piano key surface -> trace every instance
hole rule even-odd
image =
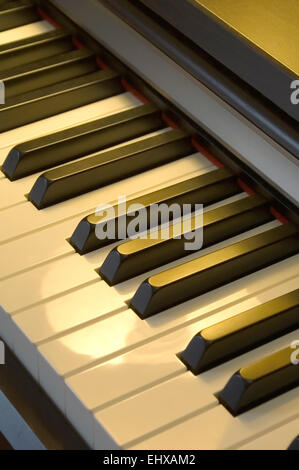
[[[292,291],[298,287],[299,273],[297,254],[179,305],[168,308],[152,318],[142,321],[128,305],[130,300],[145,277],[179,265],[178,260],[157,267],[113,287],[100,278],[97,271],[116,244],[79,256],[67,241],[82,218],[94,211],[99,203],[115,201],[120,194],[132,199],[215,170],[215,166],[199,152],[193,154],[189,151],[187,156],[74,198],[38,212],[26,197],[41,173],[37,172],[12,183],[0,175],[0,215],[1,219],[0,252],[2,261],[0,271],[0,330],[10,346],[26,367],[92,448],[116,448],[135,449],[240,448],[276,445],[280,426],[291,440],[297,418],[298,388],[283,394],[241,415],[236,419],[219,403],[216,395],[239,368],[290,344],[298,338],[298,330],[281,336],[195,377],[177,356],[198,331]],[[30,140],[140,106],[141,102],[130,92],[114,96],[2,133],[0,155],[2,164],[12,148],[25,140]],[[4,32],[0,32],[0,46],[44,34],[54,29],[46,22],[39,22]],[[200,256],[280,225],[277,220],[237,235],[201,251]],[[210,206],[209,210],[250,196],[241,193]],[[193,260],[199,255],[192,252],[185,260]],[[208,426],[210,422],[220,423],[217,429]],[[131,141],[147,139],[150,133]],[[155,134],[170,131],[166,127]]]
[[[286,450],[292,440],[294,435],[298,432],[299,421],[299,417],[297,417],[273,430],[272,430],[261,436],[253,439],[241,446],[236,448],[238,450]]]

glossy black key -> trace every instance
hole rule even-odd
[[[115,149],[110,149],[56,169],[51,170],[39,177],[29,194],[29,198],[36,207],[40,209],[92,190],[115,182],[185,155],[191,150],[185,133],[175,130],[171,130],[164,133],[143,139],[137,142],[125,145]],[[138,131],[138,126],[146,127],[146,120],[141,120],[139,124],[136,118],[136,124],[133,123],[134,131]],[[154,124],[159,124],[161,114],[157,113]],[[136,110],[138,114],[142,112],[142,108]]]
[[[196,375],[217,365],[227,361],[234,357],[254,348],[299,327],[299,289],[296,290],[274,299],[202,330],[191,340],[187,347],[179,356],[183,363]]]
[[[0,32],[35,22],[40,21],[40,18],[36,11],[36,7],[29,2],[12,2],[9,4],[0,6]]]
[[[0,107],[0,132],[4,132],[54,115],[68,111],[75,108],[89,104],[98,100],[110,97],[123,91],[121,84],[120,78],[116,73],[111,70],[103,70],[81,77],[57,84],[16,97],[7,100],[5,106]]]
[[[4,45],[0,46],[0,70],[2,74],[5,70],[13,69],[28,64],[34,64],[34,62],[68,52],[74,50],[74,46],[71,38],[68,33],[61,30],[54,30],[43,34],[28,38]]]
[[[3,165],[3,169],[10,180],[14,180],[33,173],[47,169],[96,152],[130,139],[136,138],[146,133],[164,126],[160,112],[152,105],[148,104],[117,113],[61,131],[17,145],[9,154]],[[50,180],[45,187],[42,198],[47,194],[52,179],[58,189],[54,196],[59,199],[59,190],[61,178],[67,186],[61,188],[64,198],[80,193],[80,189],[84,190],[96,183],[95,178],[91,179],[93,157],[79,162],[79,176],[80,180],[76,179],[76,173],[70,165],[65,165],[57,175],[56,171],[42,175]],[[79,183],[79,187],[72,187],[71,182],[73,178]],[[89,168],[88,174],[89,178],[85,178],[83,168]],[[68,170],[71,170],[69,174],[70,180],[68,178]],[[88,165],[84,166],[86,161]]]
[[[195,204],[199,202],[205,204],[211,204],[231,195],[237,194],[240,190],[235,177],[229,170],[222,168],[176,184],[168,187],[145,195],[129,201],[128,204],[142,204],[146,209],[148,216],[151,208],[155,204],[171,204],[176,203],[181,204]],[[96,235],[96,229],[100,229],[105,226],[106,222],[101,222],[102,218],[94,214],[85,217],[79,224],[71,237],[70,242],[79,254],[84,254],[99,248],[120,239],[118,236],[118,226],[124,216],[118,216],[117,207],[114,208],[116,216],[116,231],[115,238],[111,239],[99,239]],[[125,209],[126,227],[134,219],[135,215],[126,214]],[[187,150],[192,154],[192,148]],[[190,139],[185,142],[189,145]],[[162,220],[158,220],[159,225]]]
[[[299,450],[299,434],[290,445],[288,449],[289,450]]]
[[[193,240],[189,237],[197,231],[199,241],[201,228],[196,226],[196,219],[193,215],[189,222],[190,230],[184,230],[183,224],[176,222],[176,229],[172,223],[168,229],[159,229],[156,238],[138,239],[129,241],[118,246],[110,252],[100,270],[101,276],[111,285],[118,283],[162,265],[185,256],[194,251],[194,247],[186,248],[188,241],[183,234],[188,236],[189,242]],[[267,202],[260,196],[254,195],[212,210],[203,213],[203,231],[202,248],[206,247],[236,235],[272,219]],[[174,235],[181,237],[176,239]]]
[[[161,113],[152,105],[148,104],[113,114],[51,134],[19,144],[10,151],[3,165],[3,171],[10,180],[15,180],[29,175],[85,156],[134,138],[139,137],[145,133],[157,130],[165,125],[161,117]],[[53,179],[59,189],[60,178],[68,177],[68,169],[73,169],[68,165],[63,168],[56,181],[54,172]],[[68,187],[62,189],[66,196],[70,191],[71,185],[66,181]],[[79,166],[84,180],[84,160]],[[70,178],[76,178],[76,172],[70,171]],[[92,186],[92,181],[85,181],[85,184]],[[75,187],[73,191],[78,192],[80,188]],[[49,179],[53,176],[51,172]],[[48,184],[44,190],[47,191]],[[48,178],[48,173],[44,176]]]
[[[258,405],[275,397],[299,385],[299,365],[294,364],[291,359],[293,351],[291,347],[287,347],[241,369],[233,375],[221,392],[218,395],[219,401],[235,416],[251,409]]]
[[[150,277],[141,284],[131,301],[130,305],[140,317],[144,319],[166,309],[240,278],[299,252],[299,240],[297,228],[290,224],[285,224],[256,235],[239,242],[213,252]]]
[[[39,89],[77,77],[89,74],[98,70],[95,57],[91,52],[84,50],[76,50],[50,58],[43,59],[32,64],[28,64],[0,73],[0,79],[5,85],[5,94],[6,100],[15,96]]]

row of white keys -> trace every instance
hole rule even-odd
[[[194,376],[191,372],[185,370],[175,377],[121,401],[116,404],[102,409],[98,412],[94,411],[94,447],[100,450],[103,441],[102,436],[111,435],[119,446],[126,449],[140,445],[144,449],[142,442],[154,437],[167,430],[172,428],[194,416],[200,415],[218,406],[218,401],[215,394],[222,389],[233,374],[243,366],[256,360],[288,344],[298,336],[298,329],[296,333],[292,333],[253,350],[198,376]],[[68,416],[78,416],[76,409],[76,401],[69,401]],[[184,447],[176,447],[176,441],[171,449],[184,449]],[[196,445],[193,439],[194,448],[201,448],[200,443]],[[169,349],[174,346],[169,345]],[[297,410],[293,410],[294,415]],[[179,351],[175,350],[173,354]]]
[[[108,246],[84,256],[79,256],[65,239],[67,235],[65,233],[63,249],[65,250],[64,254],[51,259],[46,263],[41,264],[32,269],[27,269],[20,273],[2,280],[0,287],[1,306],[0,311],[5,320],[25,309],[64,294],[77,288],[81,288],[91,283],[106,287],[105,283],[100,279],[95,269],[100,266],[112,247]],[[43,250],[43,246],[46,251],[48,247],[45,241],[45,235],[50,235],[41,231],[34,235],[39,235],[40,245],[33,245],[31,237],[27,240],[28,244],[24,247],[24,239],[21,238],[13,243],[14,247],[19,241],[20,257],[26,247],[40,256],[49,256],[48,252]],[[5,261],[9,262],[9,254],[13,255],[12,260],[18,258],[17,253],[10,253],[4,244],[1,248]],[[128,294],[121,295],[116,291],[112,292],[117,299],[120,307],[124,306],[123,300],[128,298]],[[61,233],[55,233],[57,244],[52,242],[52,247],[62,246],[60,237]],[[203,161],[204,167],[200,172],[207,172],[211,167],[206,167],[207,161],[204,157],[200,157]],[[140,185],[144,191],[145,181],[144,175],[139,175]],[[121,182],[116,189],[110,188],[107,192],[112,196],[120,188]],[[162,172],[169,179],[171,168],[164,168]],[[129,181],[126,187],[136,189],[136,185]],[[167,178],[167,182],[160,186],[164,187],[170,184]],[[179,173],[179,181],[185,178]],[[153,180],[149,177],[148,185]],[[98,295],[101,299],[101,293],[99,289]],[[105,308],[105,315],[107,312],[108,304]],[[10,337],[6,339],[10,344]],[[173,164],[177,170],[176,162]],[[17,297],[14,292],[18,292]]]
[[[237,447],[236,450],[286,450],[290,445],[294,439],[298,435],[299,429],[299,417],[292,419],[284,424],[279,426],[275,429],[252,440],[242,445]]]
[[[127,109],[133,108],[142,104],[136,97],[129,92],[118,95],[83,106],[64,113],[59,114],[36,122],[7,131],[1,134],[0,147],[0,165],[2,165],[10,150],[19,143],[30,140],[59,131],[73,127],[80,124],[94,120],[103,116],[112,114],[123,111]]]
[[[164,329],[164,336],[154,335],[142,346],[142,342],[132,341],[142,327],[147,328],[151,325],[140,325],[137,320],[127,336],[128,348],[123,342],[121,352],[128,350],[130,351],[91,368],[66,377],[66,412],[68,417],[79,430],[82,422],[82,430],[86,439],[91,439],[93,414],[100,413],[95,418],[101,422],[101,410],[174,375],[180,374],[186,370],[184,366],[175,355],[186,347],[191,338],[203,328],[271,299],[276,296],[290,291],[298,285],[299,274],[297,269],[297,278],[280,285],[279,271],[272,278],[274,285],[263,291],[268,282],[271,286],[271,270],[268,270],[268,275],[264,279],[260,274],[254,283],[254,275],[235,284],[235,292],[225,296],[225,288],[215,291],[215,301],[212,293],[160,314],[156,322],[152,321],[152,329],[159,330],[159,325],[170,325]],[[210,381],[214,382],[217,377],[212,371],[200,377],[201,389],[201,394],[197,404],[200,409],[211,405]],[[108,337],[105,344],[100,333],[98,339],[102,347],[103,355],[111,342],[118,347],[118,339],[112,330],[105,329],[104,332]],[[41,376],[41,383],[50,391],[55,399],[55,391],[51,387],[53,376],[46,377],[46,371],[43,360],[39,369],[44,371]],[[120,328],[126,328],[126,318],[120,314],[119,322],[114,324],[115,329]],[[74,343],[66,342],[62,343],[65,347],[61,352],[70,353],[74,348]],[[131,429],[141,435],[140,425],[135,420]],[[256,284],[256,291],[246,296],[246,280],[249,286],[249,292]],[[92,358],[93,350],[86,347],[86,353]],[[148,425],[156,426],[158,419],[154,418]],[[55,380],[53,387],[61,386],[60,381]],[[123,443],[137,437],[127,436]],[[77,346],[77,354],[84,351]],[[246,298],[242,299],[237,300],[242,294]],[[174,329],[176,319],[177,321],[177,330]],[[228,301],[235,298],[234,303]],[[45,348],[41,347],[42,353]]]
[[[117,201],[117,197],[122,196],[127,196],[144,191],[148,192],[154,186],[164,185],[168,182],[167,186],[186,179],[187,174],[188,178],[211,170],[215,167],[201,154],[197,153],[188,158],[180,159],[165,166],[159,167],[154,170],[148,171],[93,191],[39,211],[32,203],[28,201],[23,203],[1,211],[1,219],[2,225],[0,235],[0,244],[2,244],[24,235],[46,227],[77,215],[85,216],[94,211],[99,204]],[[184,162],[188,163],[184,170]],[[191,175],[190,167],[194,167]],[[177,172],[180,168],[181,174]],[[167,176],[166,171],[170,171]],[[156,181],[153,177],[157,177]]]
[[[29,203],[28,204],[34,215],[31,219],[32,224],[41,225],[44,221],[44,227],[36,230],[32,233],[24,228],[26,222],[25,215],[22,211],[22,206],[17,206],[0,212],[3,224],[5,213],[7,222],[13,224],[14,217],[18,217],[14,225],[19,221],[19,232],[25,232],[22,236],[0,245],[0,256],[3,261],[0,268],[0,280],[4,279],[46,263],[58,257],[76,253],[66,239],[70,237],[78,224],[83,217],[93,212],[98,204],[104,202],[110,203],[116,194],[126,195],[128,200],[153,191],[201,174],[211,171],[214,167],[206,158],[199,154],[195,154],[162,166],[92,192],[62,203],[56,206],[40,212]],[[97,253],[80,258],[87,261],[98,256]],[[46,273],[48,266],[43,267]],[[30,228],[30,224],[26,223],[26,227]],[[48,219],[44,214],[50,214]],[[152,186],[154,181],[156,185]],[[49,265],[50,270],[52,265]]]
[[[46,228],[30,233],[8,243],[0,245],[0,257],[2,260],[0,267],[0,281],[46,263],[59,257],[74,252],[73,247],[65,240],[70,237],[78,223],[82,218],[82,214],[80,214]],[[194,168],[194,163],[199,164],[198,157],[186,157],[186,158],[151,171],[149,173],[156,182],[163,177],[168,177],[171,168],[173,177],[175,168],[180,180],[184,171]],[[209,210],[216,208],[225,203],[230,203],[247,196],[244,192],[208,207]],[[143,179],[139,176],[133,179],[134,184],[130,187],[135,189],[136,181],[143,183],[144,190],[134,195],[130,194],[127,196],[131,197],[144,194],[144,191],[149,191],[158,187],[145,188],[144,182],[147,180],[145,173]],[[203,172],[209,168],[197,170],[196,174]],[[173,183],[177,180],[171,180],[166,183]],[[98,249],[99,258],[102,252]]]
[[[111,350],[111,344],[117,352],[116,358],[68,378],[66,406],[69,418],[77,428],[82,422],[84,437],[90,441],[92,430],[92,416],[90,410],[102,408],[120,399],[133,392],[185,370],[183,364],[175,358],[175,353],[183,349],[192,337],[202,328],[292,290],[298,285],[298,257],[292,263],[282,262],[230,285],[158,315],[149,322],[139,320],[137,316],[133,317],[126,312],[115,315],[114,322],[103,320],[102,327],[97,329],[92,336],[92,328],[86,328],[69,336],[69,349],[67,341],[54,341],[61,361],[74,361],[73,354],[88,355],[91,365],[101,349],[104,356]],[[87,322],[96,318],[98,301],[109,310],[118,306],[118,299],[109,291],[109,287],[101,291],[102,297],[98,295],[97,286],[91,286],[82,291],[73,293],[27,312],[15,316],[14,335],[15,341],[14,350],[30,372],[38,379],[36,346],[32,343],[51,332],[53,335],[82,322],[82,317]],[[45,369],[43,359],[40,365],[40,380],[45,389],[64,411],[63,394],[63,381],[49,372],[49,363]],[[206,395],[201,396],[200,406],[208,406],[211,394],[208,388]],[[287,274],[297,276],[281,285],[281,276],[287,278]],[[157,339],[152,342],[140,347],[144,339]],[[127,335],[122,337],[116,332],[123,329]],[[120,355],[129,348],[129,353]],[[175,331],[181,325],[185,327]],[[142,333],[142,328],[144,338],[139,338]],[[131,318],[131,326],[127,323]],[[106,284],[101,283],[102,289]],[[151,330],[152,337],[148,338]],[[88,340],[92,343],[87,345]],[[57,370],[57,360],[55,366]]]
[[[16,41],[21,40],[40,35],[46,33],[55,29],[49,22],[45,21],[36,22],[15,28],[0,32],[0,46],[8,44]]]
[[[273,288],[272,297],[274,296],[281,281],[281,276],[290,277],[287,286],[281,285],[280,293],[289,292],[299,279],[298,256],[290,259],[277,264],[199,298],[160,314],[146,321],[142,321],[132,310],[123,308],[125,298],[120,298],[116,291],[109,287],[103,282],[99,282],[95,287],[90,286],[68,294],[13,316],[1,314],[2,322],[6,319],[6,337],[11,337],[12,347],[23,362],[28,360],[25,365],[35,376],[39,372],[41,383],[49,392],[60,408],[64,409],[64,378],[73,375],[78,371],[104,362],[127,352],[194,322],[199,318],[209,317],[212,313],[221,315],[224,305],[228,305],[227,316],[238,313],[238,305],[243,298],[251,300],[251,305],[246,304],[247,309],[268,298],[264,291]],[[115,309],[122,308],[121,312],[117,311],[111,312],[109,305],[110,300]],[[40,362],[37,368],[36,364],[38,354]]]
[[[96,269],[100,267],[112,247],[108,246],[84,256],[81,256],[73,251],[59,258],[45,264],[2,281],[0,288],[1,307],[4,312],[11,316],[23,310],[49,300],[58,295],[62,295],[75,288],[79,288],[93,281],[99,284],[106,281],[101,281]],[[120,305],[132,298],[138,287],[145,278],[156,273],[161,271],[161,266],[149,272],[141,275],[119,285],[110,288],[119,298]],[[274,221],[210,247],[185,257],[184,262],[206,254],[223,247],[279,225],[279,221]],[[165,268],[175,266],[182,263],[182,259],[179,259],[165,266]],[[14,294],[18,291],[18,297]]]
[[[57,282],[56,293],[61,292],[64,298],[54,300],[54,311],[52,302],[46,302],[44,306],[39,302],[41,295],[48,295],[54,288],[51,282],[46,293],[46,283],[43,290],[36,293],[34,282],[38,283],[40,279],[48,282],[57,277],[68,276],[68,269],[74,267],[74,263],[82,266],[84,261],[84,273],[87,265],[94,276],[94,267],[101,265],[108,253],[117,243],[83,256],[78,262],[78,254],[72,258],[66,255],[58,258],[55,262],[44,264],[38,269],[32,269],[21,275],[10,277],[6,282],[2,282],[2,304],[6,300],[6,311],[2,306],[0,319],[2,331],[6,331],[6,337],[9,344],[13,344],[13,334],[9,334],[7,323],[11,323],[11,319],[15,316],[20,319],[24,317],[27,325],[39,323],[38,327],[28,333],[24,325],[24,331],[33,343],[37,344],[63,332],[69,330],[98,317],[102,318],[113,311],[113,306],[127,310],[127,306],[123,303],[123,299],[127,300],[128,294],[121,295],[113,288],[108,287],[105,282],[100,281],[99,277],[86,279],[84,283],[92,284],[83,289],[80,283],[75,293],[70,286],[71,281],[73,288],[77,285],[73,277],[68,278],[67,288],[72,290],[70,296],[67,295],[66,284]],[[69,318],[59,315],[61,322],[55,321],[55,330],[49,330],[48,322],[41,313],[42,309],[50,307],[54,313],[61,309],[65,310],[70,299],[69,308],[73,309],[73,301],[78,307],[81,303],[84,310],[84,317],[81,311],[73,312]],[[244,192],[209,206],[208,210],[248,197]],[[24,309],[24,315],[19,315],[20,305],[28,302],[30,298],[32,303],[37,303],[36,307]],[[10,295],[14,287],[26,291],[23,297],[17,297]],[[38,232],[42,239],[46,236],[50,243],[51,237],[58,233],[52,233],[49,229],[46,233]],[[30,238],[29,245],[25,247],[32,251],[32,246],[36,247],[33,253],[36,253],[37,240]],[[107,302],[101,302],[101,311],[98,310],[98,298],[106,300]],[[132,281],[128,289],[136,289],[136,281]],[[24,288],[25,282],[29,275],[28,288]],[[21,238],[22,245],[24,249],[24,241]],[[109,297],[111,301],[111,307],[109,307]],[[89,310],[85,307],[89,303]],[[78,281],[83,281],[81,276]],[[3,257],[6,254],[3,249]],[[5,260],[9,261],[9,255]],[[19,340],[17,345],[21,347]]]
[[[299,416],[298,412],[299,406],[299,390],[298,387],[273,399],[237,417],[233,417],[223,406],[219,404],[212,409],[187,420],[182,423],[137,444],[130,447],[130,450],[150,449],[179,449],[190,450],[194,449],[209,450],[228,450],[234,448],[251,438],[279,426],[289,419]]]

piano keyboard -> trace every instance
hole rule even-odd
[[[174,125],[156,106],[143,100],[117,72],[105,67],[92,51],[78,45],[68,32],[54,27],[31,6],[10,8],[8,1],[0,3],[0,79],[6,84],[7,102],[0,107],[0,218],[1,222],[0,241],[0,335],[30,373],[92,449],[283,449],[298,446],[299,412],[299,368],[292,361],[292,343],[299,340],[299,247],[298,228],[275,214],[264,196],[249,191],[232,172],[192,140],[188,133]],[[148,210],[155,202],[204,203],[203,227],[204,245],[200,251],[185,252],[180,239],[166,238],[102,242],[95,235],[97,205],[105,203],[115,205],[119,196],[126,196],[129,202],[142,203]]]

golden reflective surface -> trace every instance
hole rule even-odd
[[[298,0],[192,0],[204,7],[236,31],[295,73],[299,75],[299,4]]]

